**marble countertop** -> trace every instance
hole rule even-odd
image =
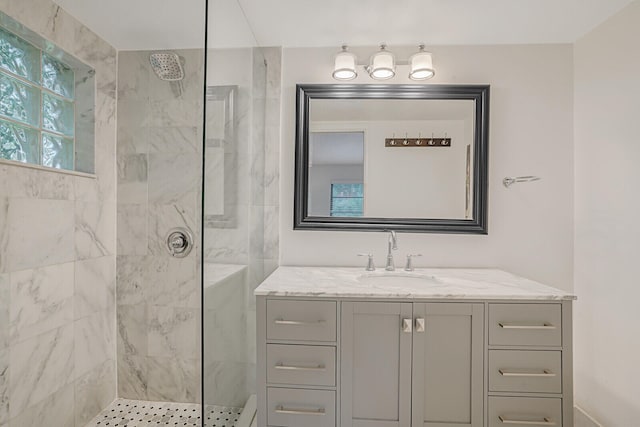
[[[461,299],[476,300],[480,299],[505,300],[573,300],[575,296],[565,291],[552,287],[496,269],[469,269],[449,268],[417,269],[411,273],[403,271],[387,272],[380,269],[374,272],[367,272],[361,268],[327,267],[286,267],[280,267],[253,292],[257,296],[342,298],[429,299]]]

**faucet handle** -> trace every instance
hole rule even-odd
[[[408,256],[407,254],[407,259],[404,271],[414,271],[412,260],[415,257],[420,257],[423,255],[421,254],[409,254]]]
[[[375,267],[373,257],[374,256],[370,253],[359,253],[358,256],[364,257],[364,256],[368,257],[367,264],[367,265],[365,269],[367,271],[375,271]]]

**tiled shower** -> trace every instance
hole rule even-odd
[[[0,427],[107,425],[109,414],[123,414],[120,426],[179,419],[197,425],[231,426],[236,423],[247,400],[255,391],[255,303],[251,291],[278,266],[278,173],[280,118],[280,49],[248,46],[229,48],[215,46],[208,49],[208,71],[205,77],[204,34],[201,48],[118,51],[50,0],[0,0],[0,11],[95,69],[95,174],[60,173],[0,162]],[[159,79],[150,66],[149,55],[157,51],[177,53],[186,76],[175,83]],[[192,232],[194,248],[186,258],[170,257],[166,245],[167,233],[176,226]]]

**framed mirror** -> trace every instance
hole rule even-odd
[[[376,231],[391,229],[411,232],[487,234],[488,129],[489,125],[489,85],[309,85],[297,84],[294,229],[317,230]]]

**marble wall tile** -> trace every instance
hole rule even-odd
[[[148,252],[149,241],[148,240],[148,208],[147,204],[122,204],[118,203],[117,210],[117,253],[120,255],[146,255]]]
[[[74,390],[73,384],[68,384],[45,398],[41,401],[27,408],[21,413],[10,420],[10,426],[29,427],[42,427],[44,419],[47,427],[69,427],[74,425],[74,411],[75,407]]]
[[[9,417],[9,369],[9,349],[0,349],[0,425],[8,421]]]
[[[169,100],[161,100],[151,99],[149,105],[149,110],[148,127],[160,127],[173,126],[178,127],[201,126],[203,123],[203,108],[202,91],[197,98]]]
[[[150,153],[198,153],[203,140],[199,137],[198,126],[193,126],[183,127],[172,126],[168,127],[154,127],[148,128],[148,149]]]
[[[12,272],[30,268],[67,262],[75,259],[74,246],[74,202],[61,200],[19,199],[11,199],[9,206],[9,239],[8,244],[9,268]]]
[[[255,297],[253,294],[253,292],[257,286],[264,281],[266,277],[265,273],[265,269],[264,260],[260,259],[252,259],[248,269],[249,275],[248,279],[245,284],[245,294],[246,296],[245,301],[246,303],[245,310],[255,310]]]
[[[74,356],[76,378],[84,375],[101,365],[106,361],[110,359],[113,354],[111,347],[113,344],[111,337],[111,329],[109,324],[111,320],[108,312],[99,312],[76,321],[74,324],[75,342],[75,349]]]
[[[8,170],[8,196],[14,198],[32,198],[43,199],[74,200],[73,176],[58,173],[54,173],[17,166],[11,166]]]
[[[10,294],[10,341],[14,343],[28,339],[68,324],[73,320],[74,282],[74,262],[11,273]]]
[[[255,302],[253,306],[246,309],[246,314],[247,336],[247,358],[248,362],[252,364],[256,364],[257,360],[256,328],[256,315]]]
[[[9,215],[9,202],[8,198],[0,196],[0,274],[8,270],[8,250],[9,228],[8,213]]]
[[[98,257],[115,254],[115,248],[116,238],[115,234],[116,226],[116,205],[110,202],[104,203],[76,202],[75,207],[75,247],[77,259],[84,259]]]
[[[177,154],[149,153],[148,189],[149,193],[148,198],[150,204],[163,204],[168,205],[177,203],[186,206],[195,206],[197,196],[201,192],[198,185],[200,170],[200,162],[198,157],[195,153],[191,154]]]
[[[149,99],[150,92],[151,68],[149,60],[149,51],[122,51],[118,53],[118,98],[119,102],[130,100],[145,100]]]
[[[251,260],[256,259],[263,259],[264,245],[265,215],[265,210],[264,206],[254,205],[249,208],[249,220],[250,228],[248,237],[249,239],[249,247]]]
[[[101,195],[99,192],[99,188],[98,179],[94,178],[76,176],[73,183],[74,191],[74,196],[75,200],[87,202],[96,202],[101,199]]]
[[[9,345],[10,327],[10,274],[0,274],[0,350],[6,349]]]
[[[110,118],[110,121],[104,123],[100,118],[101,114],[113,114],[113,110],[116,104],[114,99],[108,97],[102,96],[98,92],[97,101],[103,103],[98,105],[98,109],[95,132],[97,143],[95,147],[95,172],[97,176],[98,190],[99,201],[108,202],[116,202],[116,186],[117,176],[115,154],[116,130],[115,117]],[[103,113],[102,110],[107,110]]]
[[[135,305],[144,304],[147,299],[147,294],[146,290],[149,283],[151,283],[149,279],[149,265],[151,261],[151,257],[141,256],[129,256],[125,255],[117,257],[117,274],[116,285],[117,289],[116,296],[118,305]]]
[[[264,206],[264,238],[263,257],[269,259],[277,259],[279,256],[279,206]]]
[[[145,287],[146,300],[152,305],[186,308],[200,308],[199,270],[196,255],[193,251],[187,258],[173,258],[166,256],[158,256],[150,257],[148,261],[148,280]]]
[[[9,392],[10,412],[12,419],[20,414],[26,409],[43,400],[64,386],[73,381],[74,373],[73,361],[74,343],[74,332],[73,323],[45,333],[12,346],[10,353],[10,373]]]
[[[112,402],[116,397],[116,365],[114,360],[111,359],[104,362],[84,375],[79,377],[74,383],[75,397],[75,426],[80,427],[85,426],[92,419]]]
[[[238,264],[247,264],[249,251],[248,230],[248,206],[236,206],[237,218],[236,228],[222,229],[216,229],[206,228],[204,232],[205,236],[204,258],[206,262]]]
[[[246,274],[235,274],[206,289],[205,298],[205,308],[204,353],[207,361],[234,361],[246,359],[247,323],[245,305],[245,288]]]
[[[200,185],[202,124],[203,66],[203,50],[184,51],[176,51],[183,59],[185,78],[182,82],[172,83],[160,81],[150,68],[148,60],[150,52],[121,52],[119,58],[119,78],[128,80],[119,88],[118,113],[118,236],[117,279],[118,319],[118,363],[119,391],[121,396],[142,399],[172,395],[167,391],[168,383],[175,389],[174,395],[180,399],[194,399],[197,382],[193,370],[174,366],[165,372],[158,372],[158,364],[151,363],[154,358],[178,358],[186,360],[199,358],[199,277],[198,250]],[[191,255],[184,259],[171,259],[165,248],[166,234],[173,227],[186,227],[193,232],[196,245]]]
[[[113,309],[115,302],[115,287],[116,283],[115,260],[113,256],[107,256],[88,260],[76,261],[75,265],[74,298],[74,319],[79,319],[83,317],[91,315],[97,312]]]
[[[117,349],[118,355],[125,355],[146,356],[148,352],[148,341],[149,331],[147,325],[147,305],[117,305],[117,327],[118,331],[117,344]]]
[[[267,63],[262,48],[251,48],[252,62],[251,70],[252,76],[252,93],[253,99],[264,99],[266,95]]]
[[[149,204],[148,229],[148,254],[159,256],[164,256],[168,255],[166,244],[166,240],[169,230],[178,227],[185,228],[191,232],[192,236],[197,236],[195,204],[195,193],[194,199],[191,204],[175,203],[169,205],[155,204]]]
[[[127,204],[138,204],[147,199],[148,160],[146,154],[123,154],[118,157],[118,203]]]
[[[229,207],[225,205],[225,201],[230,202],[232,194],[227,194],[234,191],[230,181],[225,181],[225,156],[224,149],[220,147],[207,147],[205,157],[205,190],[204,215],[224,215],[226,209],[229,216]]]
[[[279,148],[280,138],[280,126],[267,125],[265,131],[265,163],[264,186],[264,201],[265,205],[276,206],[279,204],[279,188],[280,152]]]
[[[261,49],[263,55],[267,64],[266,71],[266,98],[279,98],[281,95],[281,71],[282,49],[281,47],[266,47]]]
[[[149,152],[149,133],[150,129],[146,127],[130,126],[119,123],[117,138],[117,155],[120,156],[136,154],[145,154]]]
[[[154,401],[163,401],[178,402],[197,403],[201,401],[200,394],[200,364],[199,359],[186,359],[170,357],[148,357],[149,366],[148,376],[149,380],[148,387],[148,399]]]
[[[265,278],[271,275],[279,266],[279,260],[278,258],[275,258],[271,259],[266,259],[262,262],[264,262],[264,270]]]
[[[116,141],[116,51],[50,0],[32,0],[10,1],[0,0],[0,10],[56,44],[95,69],[95,179],[5,165],[0,166],[0,297],[4,302],[12,298],[15,303],[8,312],[0,307],[0,323],[11,327],[11,341],[0,332],[0,348],[9,342],[10,348],[5,348],[4,361],[8,357],[10,370],[1,370],[8,393],[0,391],[0,407],[4,409],[9,401],[10,426],[31,427],[72,427],[75,421],[74,407],[75,347],[74,324],[67,315],[85,317],[100,310],[105,316],[106,341],[111,359],[115,359],[114,330],[115,223],[116,219],[115,194],[117,177],[115,153]],[[76,259],[76,219],[79,215],[79,233],[89,241],[95,237],[103,243],[109,256],[95,260],[79,261],[74,269],[73,263]],[[89,245],[81,245],[82,258],[92,258],[104,252]],[[97,207],[76,211],[74,200]],[[72,308],[69,312],[69,284],[73,289],[71,294]],[[1,273],[11,272],[11,281]],[[4,416],[0,414],[0,425],[4,425]],[[114,370],[108,375],[115,382]],[[3,297],[3,289],[12,296]],[[109,218],[98,219],[101,214]]]
[[[122,398],[140,400],[147,400],[148,378],[148,358],[144,356],[126,355],[119,354],[117,365],[117,377],[118,397]]]
[[[197,344],[199,317],[199,310],[190,308],[180,308],[157,306],[150,306],[148,314],[148,355],[158,357],[194,358],[198,358],[200,354],[200,350]]]
[[[121,129],[132,129],[148,127],[150,123],[150,105],[148,99],[142,98],[138,98],[134,99],[128,99],[118,100],[117,107],[117,125],[118,137],[120,137]]]
[[[0,164],[0,197],[4,197],[7,196],[8,190],[8,169],[10,166],[4,164]]]
[[[249,363],[240,362],[216,361],[204,365],[205,371],[203,376],[204,384],[204,403],[217,405],[241,407],[246,403],[246,399],[249,394],[247,387],[247,374],[250,367]]]

